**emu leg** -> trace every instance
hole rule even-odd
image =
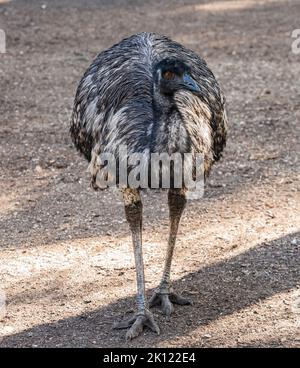
[[[137,313],[132,317],[128,319],[114,324],[113,328],[118,329],[129,328],[126,334],[126,340],[130,340],[139,335],[143,330],[145,325],[158,334],[160,333],[159,327],[155,321],[152,314],[149,310],[145,296],[145,284],[143,260],[142,249],[142,202],[138,190],[130,189],[123,190],[123,195],[125,207],[125,214],[131,230],[133,243],[136,270],[137,288]]]
[[[171,286],[170,273],[172,260],[180,219],[186,204],[185,190],[181,189],[170,189],[168,193],[168,199],[170,222],[169,238],[163,274],[160,284],[150,300],[149,304],[150,308],[156,305],[160,305],[164,314],[169,317],[174,310],[174,307],[172,303],[182,305],[192,304],[189,300],[182,297],[174,292]]]

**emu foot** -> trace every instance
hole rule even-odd
[[[160,305],[163,313],[164,314],[166,315],[168,319],[173,312],[174,308],[173,304],[184,305],[188,305],[192,304],[191,300],[185,298],[177,294],[171,289],[157,289],[152,296],[149,302],[149,304],[150,308],[155,306]]]
[[[159,335],[160,334],[160,330],[151,312],[147,310],[144,310],[146,311],[136,313],[136,314],[128,319],[119,322],[115,322],[113,326],[113,329],[124,329],[129,328],[129,329],[126,334],[126,339],[127,341],[132,339],[136,337],[142,332],[144,327],[148,327]]]

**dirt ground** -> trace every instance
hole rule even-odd
[[[1,220],[0,275],[0,343],[4,347],[300,347],[300,221],[299,180],[300,56],[291,53],[292,30],[299,27],[300,2],[283,0],[204,1],[200,0],[160,1],[85,1],[81,0],[41,1],[6,1],[0,0],[0,29],[6,30],[7,54],[0,54]],[[160,337],[148,331],[130,343],[124,342],[125,332],[110,329],[113,321],[133,312],[135,299],[135,272],[130,237],[121,200],[115,191],[95,193],[90,189],[86,163],[73,148],[68,133],[68,125],[76,86],[82,74],[96,54],[124,37],[142,31],[152,31],[165,34],[193,49],[204,57],[219,80],[227,97],[230,128],[228,143],[223,159],[214,169],[208,182],[203,199],[189,202],[182,221],[173,264],[174,288],[193,299],[193,306],[177,307],[169,322],[156,308],[153,313],[161,328]],[[148,296],[161,277],[168,230],[168,214],[165,194],[147,193],[144,197],[144,254]]]

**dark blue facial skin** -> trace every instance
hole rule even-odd
[[[184,63],[180,60],[165,59],[160,62],[154,67],[154,79],[156,86],[158,86],[161,94],[167,96],[171,96],[177,91],[181,90],[185,90],[190,91],[194,93],[200,93],[200,89],[197,83],[191,76],[190,70],[189,66]]]
[[[193,92],[200,92],[200,89],[196,82],[188,73],[184,73],[183,78],[183,85],[185,88],[186,89]]]
[[[173,78],[168,80],[163,77],[163,72],[160,70],[158,70],[158,84],[160,88],[160,92],[164,95],[173,95],[174,92],[181,90],[187,90],[196,93],[200,92],[200,88],[196,82],[190,75],[187,71],[182,72],[172,71],[170,71],[174,74]]]

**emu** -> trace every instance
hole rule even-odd
[[[153,33],[140,33],[125,39],[99,54],[84,74],[77,89],[71,121],[70,131],[72,139],[76,147],[90,163],[91,183],[94,189],[98,188],[96,177],[103,165],[99,164],[99,155],[104,152],[112,153],[119,161],[118,150],[119,145],[127,145],[128,154],[142,153],[146,156],[153,152],[180,153],[204,154],[204,175],[206,179],[213,163],[219,160],[226,142],[227,130],[227,121],[224,96],[216,79],[204,60],[194,52],[164,36]],[[187,189],[184,184],[181,188],[174,187],[171,182],[168,192],[168,200],[170,224],[167,251],[161,282],[148,303],[146,299],[142,246],[142,203],[140,195],[141,188],[119,187],[124,200],[126,218],[131,229],[136,270],[137,290],[137,313],[129,319],[113,324],[116,329],[128,329],[125,339],[129,340],[139,335],[146,326],[158,334],[160,330],[150,310],[151,306],[160,305],[164,314],[169,318],[174,309],[173,304],[185,305],[190,304],[189,300],[175,293],[172,287],[170,276],[171,264],[180,219],[186,204]],[[118,187],[118,172],[116,172],[116,182]]]

